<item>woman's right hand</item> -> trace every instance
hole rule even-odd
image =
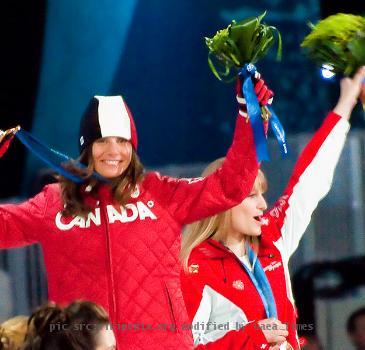
[[[264,335],[268,343],[272,344],[279,345],[286,341],[286,338],[288,335],[287,325],[274,318],[268,318],[270,319],[265,319],[258,321],[258,324]]]

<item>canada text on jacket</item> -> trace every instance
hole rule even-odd
[[[149,201],[147,205],[140,201],[139,201],[134,204],[132,203],[126,204],[125,208],[121,207],[119,211],[112,205],[106,205],[107,219],[110,225],[116,222],[126,223],[129,222],[133,222],[137,220],[144,220],[148,218],[152,220],[156,220],[157,218],[155,214],[148,208],[153,206],[153,202]],[[78,216],[71,218],[63,217],[62,212],[58,212],[55,219],[56,226],[63,231],[72,229],[75,226],[82,228],[89,228],[92,224],[97,226],[101,226],[101,212],[100,208],[95,208],[95,210],[89,213],[86,219],[82,217]]]

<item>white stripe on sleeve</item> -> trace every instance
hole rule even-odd
[[[237,330],[248,323],[247,317],[241,308],[240,308],[228,299],[217,292],[209,286],[205,286],[203,290],[201,302],[192,323],[192,330],[195,347],[202,343],[204,345],[210,342],[213,342],[221,338],[230,331]]]

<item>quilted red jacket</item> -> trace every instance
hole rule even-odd
[[[297,335],[296,313],[288,268],[288,263],[309,223],[313,212],[321,198],[325,196],[331,187],[334,171],[343,147],[350,124],[335,113],[329,113],[322,126],[316,133],[299,158],[284,194],[264,216],[258,257],[272,288],[280,321],[288,324],[289,335],[286,339],[295,350],[300,348]],[[266,318],[264,306],[258,292],[238,258],[219,242],[209,239],[193,249],[189,259],[189,272],[181,275],[183,294],[189,316],[193,326],[194,345],[197,349],[264,350],[270,347],[256,322]],[[313,325],[298,325],[302,327],[313,327]]]
[[[180,247],[180,232],[183,225],[227,209],[242,201],[248,194],[254,182],[258,169],[251,127],[242,117],[238,117],[233,142],[223,166],[217,172],[206,178],[182,179],[161,176],[157,173],[148,173],[124,209],[113,206],[108,187],[101,187],[98,200],[93,202],[95,209],[90,212],[86,220],[80,217],[63,217],[61,213],[63,205],[58,184],[48,186],[35,197],[19,205],[0,205],[0,246],[5,249],[39,242],[42,246],[48,277],[49,299],[62,304],[81,298],[99,303],[108,311],[117,339],[119,349],[192,349],[191,333],[184,326],[188,321],[180,287],[180,266],[178,258]],[[94,201],[85,192],[85,200]]]

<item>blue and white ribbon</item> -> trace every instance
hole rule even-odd
[[[65,168],[66,164],[71,162],[83,170],[86,166],[79,162],[74,160],[68,156],[60,152],[50,148],[44,144],[32,135],[26,131],[24,129],[20,128],[15,135],[27,148],[41,160],[49,166],[58,173],[67,178],[73,182],[79,184],[84,182],[85,180],[83,177],[75,174]],[[105,182],[109,181],[94,171],[93,176],[99,180]]]
[[[245,99],[248,113],[253,131],[256,150],[258,161],[269,160],[268,146],[261,115],[261,109],[254,89],[254,85],[252,81],[252,77],[255,77],[256,67],[251,63],[244,66],[239,73],[242,78],[242,94]],[[286,155],[288,152],[285,134],[283,127],[273,109],[271,106],[266,106],[271,115],[269,122],[272,130],[281,147],[282,153]]]
[[[271,115],[269,119],[269,123],[271,128],[281,148],[281,151],[283,155],[287,155],[288,154],[288,150],[285,132],[283,127],[279,119],[271,106],[267,105],[266,107],[270,113]]]
[[[247,110],[250,120],[253,131],[256,150],[257,157],[259,162],[265,160],[269,160],[268,147],[261,116],[261,111],[259,103],[256,94],[254,90],[254,86],[251,78],[255,76],[256,68],[253,64],[245,64],[245,65],[238,74],[242,77],[242,94],[246,100]]]
[[[246,249],[248,253],[248,257],[251,265],[253,269],[252,273],[246,265],[241,262],[242,265],[248,274],[255,287],[259,294],[264,306],[267,318],[277,318],[277,309],[275,299],[269,282],[262,266],[256,255],[248,243]]]

